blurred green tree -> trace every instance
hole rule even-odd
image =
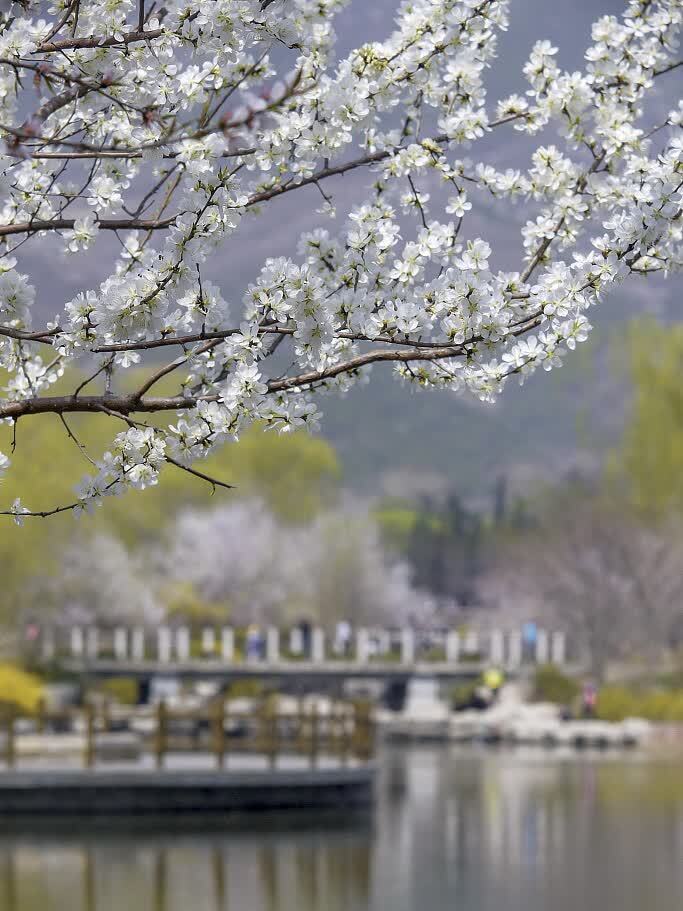
[[[637,320],[631,324],[624,340],[624,352],[633,392],[625,430],[620,444],[609,460],[608,476],[618,493],[625,496],[643,518],[656,521],[683,510],[683,351],[683,325],[662,325],[654,320]]]
[[[11,620],[32,596],[31,579],[48,576],[58,560],[66,542],[77,534],[88,536],[105,529],[121,539],[128,548],[135,549],[155,538],[179,510],[188,506],[209,506],[237,498],[258,496],[283,523],[297,524],[310,520],[333,501],[342,471],[331,444],[304,431],[288,434],[265,433],[255,425],[236,443],[223,448],[196,468],[210,476],[235,485],[234,492],[219,488],[214,492],[211,485],[169,465],[159,485],[140,492],[108,499],[95,513],[75,519],[73,514],[56,515],[48,520],[30,519],[19,532],[8,517],[0,523],[0,570],[3,580],[3,594],[0,603],[0,623]],[[72,502],[74,487],[91,468],[87,458],[100,456],[112,436],[106,415],[73,415],[69,419],[70,438],[57,415],[41,421],[26,416],[17,424],[14,443],[22,458],[16,458],[0,487],[0,498],[8,505],[18,496],[38,510],[43,503]],[[0,427],[0,450],[11,452],[14,428],[4,425]]]

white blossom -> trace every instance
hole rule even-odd
[[[553,368],[591,332],[587,311],[633,274],[668,273],[681,269],[681,106],[653,127],[647,104],[657,81],[676,78],[681,0],[625,0],[624,17],[606,16],[595,22],[583,69],[563,71],[558,47],[537,40],[523,69],[527,93],[489,100],[486,82],[510,8],[508,0],[413,0],[401,3],[384,39],[366,43],[334,59],[334,18],[345,0],[289,0],[285,17],[275,3],[262,10],[256,0],[169,0],[147,19],[144,40],[137,32],[138,5],[131,0],[92,0],[86,4],[12,5],[12,15],[0,13],[0,211],[0,366],[5,377],[0,419],[87,410],[128,422],[78,489],[73,507],[85,508],[107,496],[157,483],[168,458],[186,467],[254,423],[281,431],[318,424],[318,397],[366,381],[373,362],[393,362],[401,380],[493,401],[511,378]],[[266,237],[280,217],[276,198],[299,191],[302,202],[312,198],[312,222],[293,256],[270,255],[254,275],[244,275],[231,239],[257,216]],[[32,250],[57,232],[77,275],[88,276],[48,325],[33,326]],[[505,269],[476,217],[493,196],[500,205],[524,200],[520,263]],[[525,166],[497,168],[489,153],[493,132],[505,144],[543,133]],[[89,387],[48,401],[44,393],[78,357],[98,365]],[[229,270],[240,291],[229,304],[216,269],[207,280],[209,258]],[[331,179],[352,170],[366,189],[358,201]],[[0,510],[20,518],[25,506]]]

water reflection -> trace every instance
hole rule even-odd
[[[390,751],[384,755],[379,804],[373,820],[301,817],[285,822],[241,820],[211,830],[201,822],[191,834],[174,820],[138,832],[82,830],[72,824],[64,831],[5,831],[0,836],[0,908],[4,911],[230,911],[415,911],[486,911],[490,909],[574,911],[579,904],[591,909],[619,908],[624,911],[679,911],[683,903],[683,763],[648,763],[637,759],[615,760],[422,748]]]

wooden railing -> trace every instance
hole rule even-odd
[[[97,707],[88,703],[82,707],[57,710],[40,707],[33,716],[22,715],[6,705],[0,712],[0,731],[3,736],[0,754],[7,769],[18,765],[18,723],[21,718],[32,721],[37,735],[55,728],[82,735],[81,759],[83,768],[94,768],[98,759],[98,735],[123,727],[134,730],[135,722],[152,721],[152,726],[141,735],[143,745],[155,758],[157,768],[162,768],[169,754],[193,752],[212,755],[217,768],[224,768],[231,754],[259,755],[265,757],[272,768],[282,756],[304,756],[314,768],[320,759],[336,759],[343,765],[350,761],[368,762],[374,754],[374,730],[370,704],[364,701],[328,703],[328,711],[319,712],[315,701],[308,705],[301,699],[295,712],[282,712],[274,699],[262,699],[251,712],[234,708],[229,701],[220,699],[199,710],[171,709],[164,700],[143,712],[104,705]]]

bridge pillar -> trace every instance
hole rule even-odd
[[[311,661],[316,664],[324,663],[325,658],[325,640],[324,631],[318,627],[314,627],[311,633]]]
[[[515,669],[520,667],[522,662],[522,638],[520,630],[515,630],[509,633],[508,648],[508,668]]]
[[[498,629],[491,630],[489,648],[489,659],[491,664],[498,666],[502,666],[504,662],[504,637],[502,631]]]
[[[84,645],[83,630],[79,627],[74,627],[71,629],[70,640],[71,657],[82,657],[84,649]]]
[[[539,628],[537,632],[536,648],[535,653],[535,659],[537,664],[546,664],[549,659],[549,640],[547,631]]]
[[[216,642],[215,630],[211,627],[207,627],[202,630],[201,646],[202,654],[211,655],[215,652]]]
[[[566,634],[562,631],[558,630],[553,632],[551,642],[551,661],[558,666],[564,665],[566,661]]]
[[[266,658],[269,663],[278,663],[280,655],[279,634],[278,628],[274,627],[268,627],[266,635]]]
[[[95,627],[88,627],[86,634],[86,654],[89,659],[97,659],[99,652],[99,630]]]
[[[187,627],[181,627],[176,630],[176,654],[179,661],[187,661],[190,656],[190,635]]]
[[[401,632],[401,662],[404,664],[412,664],[415,660],[415,640],[414,631],[410,628],[404,628]]]
[[[230,663],[234,660],[234,632],[232,628],[224,627],[221,634],[221,653],[223,661]]]
[[[368,630],[364,628],[358,628],[356,632],[356,663],[361,664],[367,664],[369,660],[369,637]]]
[[[114,655],[117,660],[124,661],[128,658],[128,637],[126,628],[119,627],[114,630],[113,637],[113,647]]]
[[[131,643],[132,660],[140,661],[144,660],[145,654],[145,633],[144,629],[140,627],[135,627],[132,632]]]
[[[171,632],[168,627],[159,627],[157,634],[157,657],[159,662],[164,663],[168,663],[171,661],[172,643]]]
[[[456,630],[451,630],[447,632],[446,641],[446,659],[449,664],[457,664],[460,656],[460,635]]]

